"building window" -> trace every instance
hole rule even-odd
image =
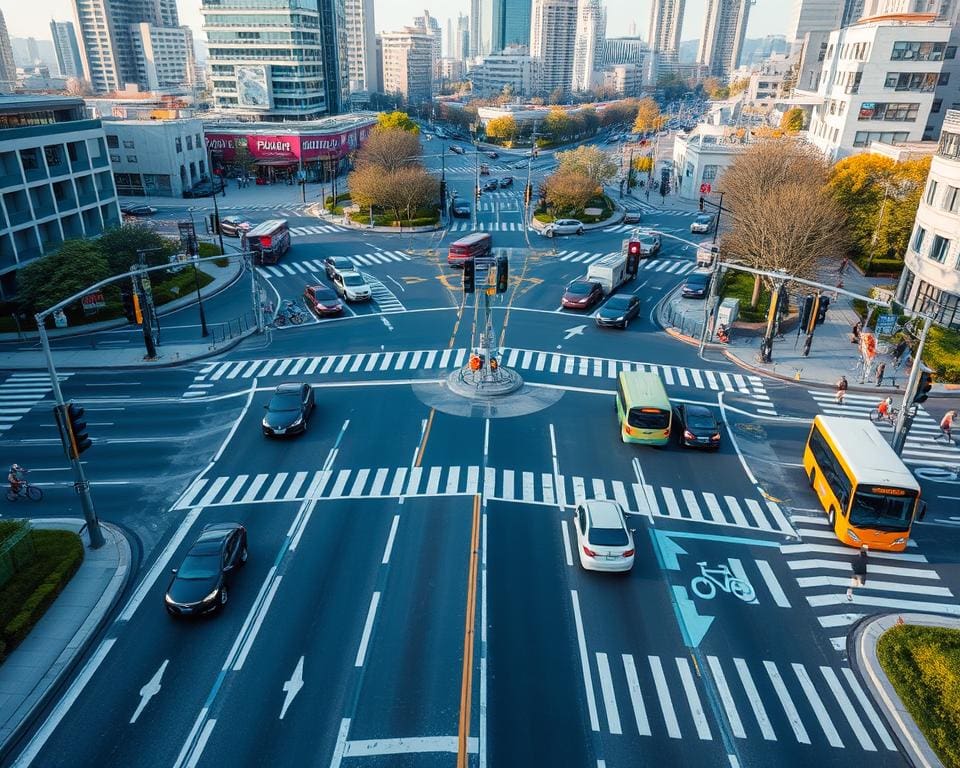
[[[933,205],[936,192],[938,185],[936,179],[930,179],[927,188],[924,200],[927,205]]]
[[[918,116],[919,108],[919,103],[900,103],[862,102],[858,117],[858,121],[882,121],[915,122]]]
[[[945,44],[941,42],[898,41],[894,43],[890,60],[921,61],[939,61],[944,58]]]
[[[929,256],[933,260],[939,263],[944,263],[951,241],[939,235],[934,235]]]
[[[934,99],[931,106],[931,114],[935,114],[939,113],[942,107],[942,99]]]
[[[891,131],[879,132],[857,131],[855,135],[853,143],[854,147],[866,147],[873,141],[891,143],[904,142],[908,140],[909,133],[905,131]]]
[[[716,179],[718,170],[718,165],[705,165],[703,169],[702,180],[705,181],[712,181]]]
[[[949,80],[949,73],[926,73],[921,72],[905,73],[895,73],[888,73],[885,80],[884,87],[894,89],[898,91],[908,91],[931,92],[939,85],[944,85],[943,76],[945,74]]]
[[[135,145],[134,141],[130,140],[124,140],[123,143],[123,147],[126,149],[134,149]]]
[[[107,134],[106,136],[108,148],[113,149],[119,148],[119,140],[117,135],[113,135]]]
[[[51,168],[58,166],[62,163],[61,147],[58,145],[52,145],[44,147],[44,153],[47,165]]]
[[[960,188],[952,186],[948,186],[945,193],[943,203],[943,209],[947,211],[955,213],[958,212],[958,205],[960,205]]]
[[[186,138],[186,147],[189,152],[193,149],[193,138],[190,134]]]
[[[924,240],[926,232],[924,228],[918,225],[917,225],[912,242],[911,247],[915,252],[920,253]]]
[[[176,137],[175,140],[175,149],[177,153],[181,153],[183,151],[182,148],[182,142],[180,137]]]
[[[136,155],[128,155],[127,154],[126,159],[128,163],[136,163],[138,162],[137,157]]]
[[[115,154],[111,153],[110,158],[111,162],[119,163],[121,161],[121,157],[119,154]]]

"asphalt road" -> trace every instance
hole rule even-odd
[[[320,261],[328,255],[350,256],[376,283],[375,299],[336,318],[276,329],[217,358],[159,372],[64,372],[64,393],[87,407],[94,446],[84,455],[100,517],[123,526],[138,546],[138,582],[71,686],[6,761],[19,766],[453,766],[462,747],[471,766],[790,766],[905,765],[892,738],[847,663],[844,635],[859,616],[887,609],[960,612],[954,482],[928,454],[914,457],[931,508],[905,556],[876,557],[888,568],[846,600],[853,552],[835,542],[798,463],[811,416],[831,406],[808,389],[757,377],[669,338],[650,320],[654,307],[694,266],[688,216],[633,203],[664,237],[664,248],[625,289],[641,296],[642,316],[625,331],[597,329],[590,314],[559,309],[563,286],[600,255],[620,249],[621,228],[550,240],[514,227],[520,179],[512,190],[483,197],[476,226],[493,230],[495,246],[511,257],[511,290],[493,303],[505,363],[527,382],[522,392],[489,409],[452,396],[437,381],[464,363],[474,330],[476,297],[462,298],[458,273],[445,267],[445,248],[462,230],[401,237],[338,230],[297,236],[287,258],[258,277],[277,299],[299,300],[306,285],[325,281]],[[709,404],[724,421],[722,447],[716,454],[626,446],[618,440],[612,398],[616,374],[628,366],[659,371],[673,400]],[[172,621],[161,605],[170,574],[203,524],[239,520],[249,529],[250,560],[233,580],[223,614],[192,621]],[[45,502],[29,511],[58,516],[80,513],[49,411],[49,393],[22,374],[9,373],[0,387],[24,393],[4,426],[3,442],[46,488]],[[616,498],[629,512],[637,550],[634,570],[625,575],[587,573],[579,567],[571,512],[577,499]],[[318,406],[305,435],[289,440],[264,440],[258,422],[273,387],[291,379],[314,384]],[[463,158],[445,169],[461,194],[469,195],[473,180]],[[928,421],[944,407],[930,401]]]

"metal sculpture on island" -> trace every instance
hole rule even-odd
[[[484,301],[474,301],[474,320],[471,335],[471,352],[466,364],[448,375],[447,384],[451,391],[465,397],[497,397],[510,394],[520,389],[523,384],[522,378],[514,371],[501,365],[496,333],[494,329],[490,308],[490,297],[505,294],[508,284],[508,260],[506,256],[489,254],[463,260],[463,294],[482,295]]]

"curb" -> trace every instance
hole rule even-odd
[[[305,211],[306,215],[312,216],[332,225],[340,226],[350,230],[388,234],[395,234],[404,235],[414,233],[433,232],[444,228],[443,223],[421,227],[409,227],[400,232],[398,228],[377,226],[371,227],[351,222],[345,224],[341,217],[332,217],[321,213],[322,208],[318,203],[307,207]]]
[[[916,614],[885,614],[862,619],[856,624],[847,639],[847,655],[855,673],[865,685],[868,693],[878,706],[900,748],[901,752],[913,768],[943,768],[943,764],[926,741],[925,737],[902,702],[881,666],[876,654],[877,641],[885,632],[900,623],[916,625],[960,629],[960,619],[943,616]]]
[[[132,551],[129,540],[121,528],[101,521],[101,526],[113,535],[119,550],[119,563],[114,574],[94,608],[31,694],[19,707],[13,719],[20,718],[7,739],[0,745],[0,759],[5,758],[10,749],[31,726],[78,664],[95,636],[109,623],[109,618],[127,587],[133,574],[132,563]]]

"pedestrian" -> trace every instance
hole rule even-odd
[[[885,370],[885,362],[881,362],[876,369],[876,386],[879,387],[881,386],[883,381]]]
[[[852,601],[853,597],[853,587],[865,587],[866,583],[868,560],[868,545],[863,544],[860,549],[857,558],[852,565],[853,574],[851,578],[851,585],[847,591],[847,597],[848,601]]]
[[[953,443],[952,432],[952,426],[957,414],[957,410],[950,410],[945,415],[941,421],[940,424],[941,435],[946,437],[949,442]]]
[[[858,320],[852,327],[852,336],[851,343],[857,344],[860,340],[862,324],[862,321]]]
[[[903,357],[908,347],[908,342],[904,339],[902,337],[895,347],[892,354],[895,362],[895,368],[899,369],[903,361]]]
[[[846,376],[842,375],[836,384],[836,403],[840,405],[844,405],[844,399],[848,386],[848,382]]]
[[[844,257],[841,261],[839,267],[838,273],[842,276],[845,272],[845,270],[848,264],[848,258]]]

